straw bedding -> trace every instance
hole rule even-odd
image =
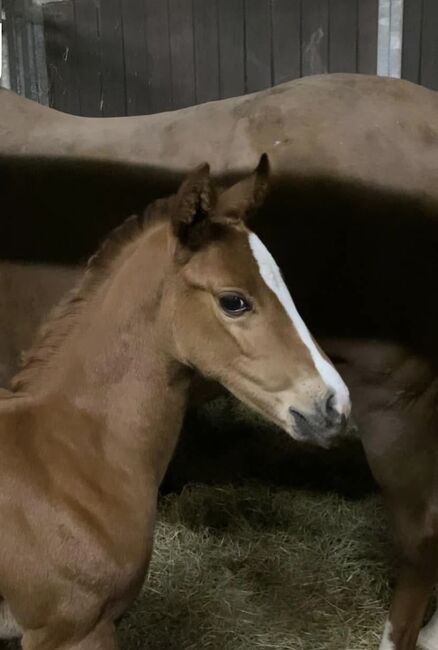
[[[391,581],[394,574],[394,554],[385,511],[379,495],[374,490],[362,458],[358,458],[357,449],[345,446],[331,453],[297,448],[282,434],[251,414],[234,400],[221,398],[215,401],[187,420],[185,438],[171,470],[171,477],[179,476],[180,486],[191,480],[199,483],[186,484],[179,493],[170,493],[161,499],[154,553],[147,582],[135,606],[122,623],[119,632],[122,647],[126,649],[163,650],[374,650],[378,645],[389,601]],[[278,460],[280,455],[285,459],[281,468]]]
[[[354,502],[332,495],[317,496],[308,492],[248,484],[237,487],[189,486],[179,495],[168,496],[162,500],[154,554],[148,580],[135,606],[122,623],[120,630],[121,646],[126,649],[142,648],[150,650],[251,650],[259,649],[294,650],[376,650],[388,603],[392,553],[382,504],[376,495]]]

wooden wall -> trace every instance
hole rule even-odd
[[[10,82],[13,90],[29,98],[44,104],[48,103],[48,82],[45,52],[45,45],[43,19],[43,14],[41,6],[28,0],[2,0],[2,7],[6,17],[3,31],[7,38]]]
[[[438,0],[404,0],[403,46],[402,55],[402,77],[433,89],[438,90]]]
[[[48,81],[48,98],[50,105],[67,112],[91,116],[110,116],[154,113],[259,90],[304,75],[338,71],[376,73],[378,0],[60,0],[42,6]],[[31,4],[31,0],[7,0],[10,15],[17,17],[17,5]]]
[[[4,0],[11,66],[12,87],[19,92],[64,111],[87,116],[110,116],[154,113],[255,91],[301,76],[335,71],[376,73],[377,61],[378,0],[59,0],[36,6],[32,0]],[[404,0],[402,76],[438,90],[438,0]]]

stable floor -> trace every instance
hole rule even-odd
[[[189,486],[179,495],[169,495],[161,503],[155,550],[148,580],[136,605],[121,624],[120,633],[121,647],[127,650],[140,648],[150,650],[269,650],[373,650],[377,647],[386,613],[393,570],[393,552],[383,506],[378,496],[371,496],[359,501],[348,501],[336,495],[321,495],[249,484],[238,487]]]

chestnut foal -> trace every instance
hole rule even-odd
[[[258,238],[245,227],[245,217],[262,202],[268,186],[268,160],[263,156],[255,173],[223,192],[213,186],[206,164],[188,177],[176,195],[151,205],[142,219],[131,218],[107,240],[91,261],[80,285],[54,310],[15,381],[16,393],[0,404],[0,518],[2,529],[0,560],[0,636],[22,636],[23,649],[109,649],[117,647],[114,624],[141,589],[151,553],[158,488],[177,441],[192,380],[196,371],[219,382],[245,403],[279,425],[295,439],[312,435],[321,440],[338,435],[351,409],[348,391],[340,376],[317,347],[296,310],[273,258]]]

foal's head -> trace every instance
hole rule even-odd
[[[131,369],[141,390],[142,382],[156,376],[154,361],[166,359],[196,370],[221,384],[242,401],[281,427],[298,440],[314,440],[323,445],[342,430],[350,410],[348,390],[339,375],[318,348],[299,315],[272,256],[257,236],[246,227],[246,219],[262,202],[267,191],[269,168],[267,157],[263,155],[255,173],[224,191],[215,188],[206,164],[188,176],[175,196],[156,202],[148,208],[144,220],[130,219],[106,241],[91,261],[81,283],[56,309],[27,356],[23,368],[13,381],[14,390],[33,392],[55,388],[65,391],[65,380],[70,386],[100,386]]]
[[[319,349],[298,313],[274,259],[259,238],[246,227],[247,217],[262,203],[268,188],[269,164],[266,156],[262,156],[256,171],[244,180],[223,191],[216,189],[210,178],[208,165],[200,167],[185,180],[176,196],[169,205],[171,223],[170,248],[174,260],[164,299],[169,307],[175,354],[181,362],[195,368],[203,375],[218,381],[239,399],[281,427],[297,440],[314,440],[324,444],[343,429],[350,410],[349,392],[338,373]]]

